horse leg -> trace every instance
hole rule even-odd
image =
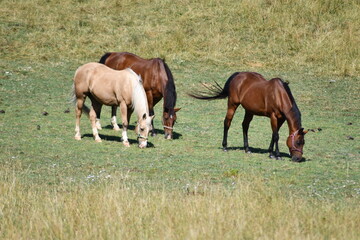
[[[92,104],[92,106],[90,110],[89,116],[92,128],[94,138],[96,142],[100,142],[102,141],[98,133],[98,129],[96,125],[97,109],[98,111],[99,107],[100,109],[102,104],[96,101],[95,99],[91,98]]]
[[[112,110],[111,125],[112,125],[114,130],[116,131],[120,131],[120,127],[118,126],[116,116],[117,106],[112,106]]]
[[[93,101],[92,99],[92,105],[96,114],[95,123],[95,125],[98,130],[102,130],[101,124],[100,121],[100,117],[102,106],[103,105],[99,102],[97,101]]]
[[[127,133],[128,123],[128,109],[125,102],[121,102],[120,107],[122,121],[122,125],[123,129],[122,136],[123,145],[127,147],[131,147],[130,146],[128,139]]]
[[[275,156],[277,160],[281,160],[279,149],[278,143],[279,137],[279,133],[278,135],[279,130],[284,122],[285,120],[285,118],[279,118],[281,119],[277,119],[277,141],[276,139],[273,140],[276,140],[275,143]]]
[[[76,104],[75,110],[76,118],[75,135],[75,139],[77,140],[81,140],[80,127],[80,119],[82,114],[82,110],[85,100],[85,98],[84,98],[79,99],[78,97]]]
[[[153,116],[154,114],[154,105],[158,102],[154,103],[154,101],[153,96],[151,91],[147,91],[146,93],[148,102],[149,110],[149,116]],[[153,120],[151,120],[151,127],[150,132],[152,137],[156,136],[156,132],[154,126]]]
[[[150,132],[152,137],[156,136],[156,133],[153,121],[153,118],[151,121],[151,128]],[[154,115],[154,110],[152,105],[149,109],[149,115],[150,117]]]
[[[224,120],[224,125],[223,140],[222,144],[224,152],[225,151],[227,151],[227,141],[228,131],[230,127],[235,111],[238,106],[233,104],[229,104],[228,102],[228,108],[226,116]]]
[[[279,119],[274,115],[273,114],[270,118],[271,120],[272,132],[273,130],[271,142],[269,148],[269,157],[272,158],[276,158],[277,160],[281,160],[278,144],[279,136],[278,132],[281,126],[285,120],[284,118]],[[273,150],[275,144],[275,156]]]
[[[248,131],[250,123],[251,122],[253,118],[253,114],[247,111],[245,111],[245,114],[244,119],[242,123],[243,133],[244,149],[246,153],[251,153],[250,149],[249,151],[248,136]]]

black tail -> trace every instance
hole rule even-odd
[[[188,93],[188,95],[194,98],[202,100],[210,100],[223,99],[229,96],[229,89],[230,83],[235,77],[239,72],[236,72],[230,76],[226,82],[223,88],[215,81],[215,84],[210,86],[206,86],[204,83],[203,86],[208,90],[196,93]]]
[[[106,59],[112,54],[109,52],[107,53],[105,53],[101,58],[99,62],[100,63],[105,64]]]

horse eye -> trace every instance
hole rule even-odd
[[[140,131],[144,131],[145,129],[144,128],[140,128]]]

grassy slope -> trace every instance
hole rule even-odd
[[[0,60],[0,110],[5,110],[5,114],[0,114],[0,158],[1,194],[0,217],[7,221],[0,226],[5,238],[12,238],[11,233],[28,234],[35,237],[42,229],[20,228],[26,203],[52,216],[48,237],[69,238],[72,231],[55,224],[60,217],[80,221],[60,212],[64,205],[56,200],[62,191],[68,192],[65,207],[73,208],[75,203],[70,200],[79,192],[84,196],[83,208],[91,209],[81,222],[89,227],[99,224],[89,220],[91,214],[101,214],[102,207],[92,208],[87,199],[92,199],[109,194],[124,185],[133,189],[153,189],[154,193],[143,190],[148,202],[161,200],[151,194],[157,194],[185,209],[192,209],[172,221],[181,227],[163,224],[174,232],[162,232],[160,237],[184,236],[185,231],[194,233],[188,238],[206,237],[207,223],[186,215],[199,211],[199,216],[211,217],[199,204],[207,205],[211,199],[222,206],[221,211],[230,211],[222,201],[223,189],[235,189],[235,202],[243,195],[237,195],[236,190],[248,187],[250,196],[284,195],[296,199],[296,202],[278,197],[273,211],[267,214],[274,219],[263,218],[264,229],[255,223],[248,225],[249,229],[257,229],[252,233],[235,221],[234,226],[243,231],[229,233],[228,237],[236,235],[256,238],[266,231],[268,238],[275,238],[279,234],[292,234],[307,228],[285,227],[279,233],[269,222],[287,214],[280,210],[281,203],[293,208],[300,200],[300,206],[309,206],[314,215],[300,207],[300,222],[310,229],[307,235],[293,235],[298,238],[322,236],[355,238],[357,229],[350,227],[359,221],[351,213],[358,213],[360,168],[359,127],[360,104],[359,69],[359,5],[353,1],[253,1],[196,1],[177,1],[176,5],[169,1],[96,1],[63,1],[61,6],[54,1],[3,1],[0,18],[1,29]],[[161,135],[150,140],[154,147],[142,151],[134,145],[127,150],[119,143],[120,135],[107,128],[100,132],[107,141],[97,145],[92,139],[89,121],[84,117],[81,125],[84,138],[80,143],[73,140],[74,116],[71,106],[67,103],[73,74],[78,65],[91,61],[97,61],[104,51],[130,51],[146,57],[159,56],[165,57],[175,76],[179,99],[177,106],[181,108],[176,126],[177,140],[165,141]],[[307,134],[304,156],[309,160],[301,164],[292,163],[285,155],[284,161],[269,160],[265,151],[269,143],[271,132],[268,118],[255,118],[251,125],[249,136],[254,153],[250,155],[242,153],[241,121],[243,113],[240,107],[230,130],[229,145],[235,149],[226,153],[221,152],[222,124],[227,101],[201,102],[186,97],[186,91],[198,88],[200,82],[225,81],[232,72],[244,70],[258,71],[268,78],[279,76],[291,82],[290,86],[300,108],[305,128],[322,128],[321,132]],[[190,206],[176,200],[188,193],[199,193],[209,197],[198,202],[190,200]],[[259,200],[243,221],[259,217],[258,212],[270,207]],[[150,231],[155,227],[145,220],[151,227],[141,231],[142,221],[138,222],[139,230],[127,233],[133,238],[141,234],[156,238]],[[311,217],[315,223],[304,224],[305,218],[325,213],[329,217],[324,224],[337,230],[322,227],[324,219]],[[285,124],[281,131],[280,150],[286,155],[285,138],[288,130]],[[35,195],[48,200],[59,213],[51,213],[51,207],[40,204]],[[156,109],[155,126],[161,127],[160,104]],[[124,191],[127,201],[135,201],[135,207],[141,205],[130,192]],[[104,107],[103,124],[107,124],[110,111]],[[163,207],[171,212],[180,212],[165,201]],[[204,232],[189,229],[196,221]],[[339,216],[348,216],[348,221],[339,222],[335,219]],[[225,236],[221,229],[217,229],[212,236]],[[213,187],[220,187],[219,195],[213,196]],[[27,214],[24,223],[38,216]],[[93,236],[89,230],[83,238]],[[114,218],[123,224],[128,220]],[[150,216],[154,208],[149,208],[147,212]],[[49,112],[48,116],[41,115],[43,111]],[[225,221],[217,226],[227,226]],[[71,113],[63,113],[70,107]],[[42,226],[36,220],[34,226]],[[261,182],[252,186],[252,181]],[[315,206],[310,205],[315,197]],[[190,224],[182,219],[191,219]]]

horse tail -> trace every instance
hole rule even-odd
[[[105,53],[101,58],[100,57],[99,63],[105,64],[106,60],[112,53],[110,52]]]
[[[76,106],[77,102],[77,99],[75,91],[75,84],[72,85],[72,90],[71,97],[69,102]],[[83,105],[82,112],[84,113],[88,116],[89,116],[90,110],[89,106],[88,108],[84,103]]]
[[[188,93],[188,95],[194,98],[202,100],[210,100],[223,99],[228,97],[229,93],[229,87],[231,82],[239,72],[236,72],[230,76],[223,87],[219,86],[221,85],[215,81],[214,80],[215,84],[208,86],[204,84],[202,85],[208,90],[196,93]]]
[[[173,76],[171,71],[167,64],[166,64],[165,60],[162,60],[163,65],[165,69],[166,74],[168,79],[165,87],[164,98],[164,107],[168,109],[170,109],[174,108],[176,104],[177,96],[176,89]],[[166,103],[165,101],[166,99]]]

